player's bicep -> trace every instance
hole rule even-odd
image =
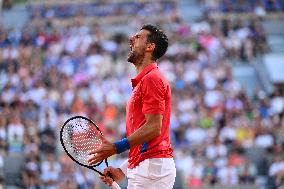
[[[162,126],[163,115],[159,114],[145,114],[146,122],[146,124],[151,126],[152,128],[157,130],[160,131]]]

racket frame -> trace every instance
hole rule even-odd
[[[83,164],[78,161],[69,153],[64,144],[63,137],[63,132],[64,128],[71,120],[78,119],[82,119],[86,120],[92,124],[103,137],[103,134],[97,125],[90,119],[86,117],[82,116],[73,116],[64,122],[63,126],[61,127],[60,134],[60,141],[63,148],[67,155],[74,161],[78,164],[82,166],[90,169],[98,173],[99,175],[104,176],[105,176],[104,174],[96,169],[94,168],[100,165],[104,160],[106,165],[108,168],[108,163],[107,159],[103,160],[100,162],[94,165],[90,165],[90,166]]]

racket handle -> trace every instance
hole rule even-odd
[[[112,174],[109,172],[107,172],[106,176],[110,177],[113,181],[115,181]]]
[[[114,189],[121,189],[119,185],[114,181],[112,184],[111,188]]]
[[[107,176],[111,178],[112,178],[113,182],[111,188],[114,189],[121,189],[119,185],[117,184],[113,178],[113,175],[109,172],[107,172]]]

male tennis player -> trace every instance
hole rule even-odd
[[[89,159],[89,164],[95,164],[116,153],[118,154],[130,149],[128,160],[119,168],[108,167],[104,171],[105,173],[109,172],[112,174],[115,181],[119,181],[127,175],[128,181],[128,189],[150,189],[154,188],[169,189],[173,188],[176,172],[173,156],[173,152],[170,142],[169,132],[171,105],[171,89],[168,82],[158,69],[156,61],[165,54],[168,46],[168,39],[164,32],[153,25],[144,25],[134,36],[129,37],[130,50],[127,61],[133,63],[137,71],[136,77],[131,80],[132,84],[132,93],[126,107],[126,131],[127,137],[119,141],[112,143],[103,138],[103,143],[100,149],[93,151],[92,155]],[[111,185],[111,179],[107,177],[100,177],[106,184]]]

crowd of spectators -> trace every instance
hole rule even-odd
[[[200,2],[205,4],[208,11],[215,12],[233,13],[234,12],[241,13],[254,12],[258,13],[275,12],[279,12],[284,11],[284,1],[282,0],[252,0],[248,1],[244,0],[203,0]]]
[[[3,159],[12,155],[22,156],[25,160],[21,173],[21,186],[27,188],[87,188],[100,188],[98,180],[94,173],[85,168],[76,167],[62,151],[58,138],[60,127],[65,120],[73,115],[85,115],[96,121],[108,138],[114,141],[125,136],[125,105],[131,93],[130,79],[135,75],[134,67],[125,61],[129,49],[127,33],[104,33],[99,25],[86,26],[77,24],[58,28],[53,26],[49,20],[48,24],[39,27],[27,26],[20,30],[0,28],[0,171],[4,166]],[[179,19],[163,26],[170,39],[170,45],[166,55],[158,63],[160,69],[168,79],[172,87],[171,139],[175,153],[176,166],[182,176],[182,180],[187,187],[196,188],[215,185],[232,186],[243,184],[279,186],[284,182],[284,119],[283,115],[284,105],[283,92],[276,88],[273,94],[267,94],[259,89],[255,89],[255,95],[250,97],[233,77],[230,60],[235,59],[250,61],[267,51],[266,36],[259,22],[255,19],[245,23],[239,20],[226,20],[219,22],[206,19],[189,25]],[[125,156],[112,157],[111,165],[118,164]],[[138,29],[138,25],[133,24],[129,26]]]
[[[109,3],[106,3],[102,1],[92,2],[88,2],[83,4],[79,2],[77,3],[70,3],[66,2],[65,4],[51,4],[53,5],[41,4],[38,5],[32,4],[29,5],[29,10],[31,14],[32,19],[41,18],[48,18],[52,17],[61,19],[73,17],[79,14],[86,16],[99,17],[120,16],[122,15],[127,17],[130,16],[150,16],[153,12],[156,14],[161,14],[165,15],[175,10],[175,2],[171,0],[166,1],[159,1],[155,3],[150,1],[121,1]]]

